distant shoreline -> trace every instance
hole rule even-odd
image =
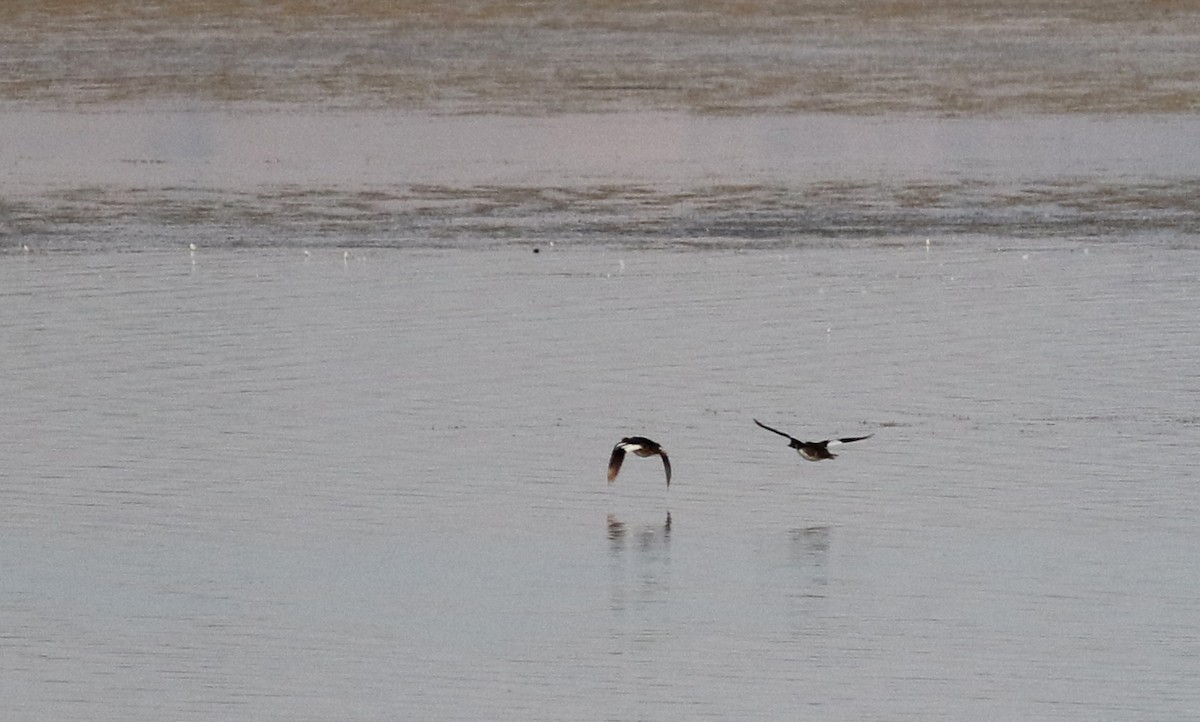
[[[930,0],[860,3],[813,0],[789,4],[663,1],[635,6],[575,2],[353,2],[324,4],[291,0],[258,8],[222,3],[59,2],[28,11],[7,3],[0,8],[0,105],[57,109],[105,109],[129,104],[187,106],[299,105],[307,108],[408,110],[433,113],[534,115],[636,111],[723,114],[828,113],[866,116],[904,113],[950,116],[1008,116],[1028,114],[1168,114],[1200,111],[1200,13],[1176,2],[1091,2],[1082,7],[1045,0],[943,3]]]

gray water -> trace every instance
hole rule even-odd
[[[70,1],[0,14],[0,347],[0,717],[6,720],[655,719],[1192,719],[1200,705],[1200,465],[1200,166],[1195,13],[1167,4],[950,3],[745,5],[521,3],[273,4],[274,10]],[[675,470],[668,490],[659,460],[630,457],[611,487],[604,472],[613,443],[635,433],[662,443]],[[873,435],[819,464],[803,460],[753,418],[805,439]]]
[[[740,252],[594,248],[321,252],[266,249],[10,255],[2,267],[5,552],[0,573],[6,716],[65,719],[462,718],[565,719],[812,717],[1186,718],[1197,708],[1200,640],[1196,474],[1198,251],[1138,245],[1010,250],[920,244]],[[676,475],[668,491],[657,460],[631,457],[612,488],[602,472],[612,443],[630,433],[648,434],[670,451]],[[830,462],[808,463],[750,421],[752,416],[804,438],[875,433]]]
[[[1031,116],[1008,119],[906,116],[870,117],[801,114],[713,117],[674,113],[577,114],[537,118],[501,116],[438,116],[369,110],[316,112],[118,110],[94,114],[15,108],[0,115],[0,168],[0,251],[185,248],[191,243],[211,247],[483,247],[518,244],[744,249],[977,238],[984,246],[1061,241],[1193,243],[1200,233],[1200,115]]]

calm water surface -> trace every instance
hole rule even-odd
[[[8,408],[3,488],[4,707],[15,717],[158,719],[487,718],[574,719],[823,716],[1182,719],[1195,709],[1200,637],[1196,470],[1198,251],[1157,245],[1006,247],[913,244],[769,251],[680,251],[607,248],[459,250],[240,250],[12,255],[0,267],[5,345],[0,386]],[[671,451],[677,478],[668,492],[657,460],[631,458],[613,488],[602,477],[610,444],[632,432],[648,434]],[[875,433],[831,463],[806,463],[750,417],[811,437]]]
[[[1184,3],[825,3],[522,3],[278,3],[258,5],[63,2],[0,7],[0,392],[6,419],[0,442],[0,717],[7,720],[197,720],[1192,719],[1200,705],[1200,464],[1200,123],[1197,119],[1200,17]],[[668,491],[657,459],[630,458],[613,487],[603,477],[611,445],[628,434],[647,434],[669,450],[676,475]],[[829,463],[806,463],[752,418],[806,438],[874,434]]]
[[[994,246],[997,238],[1175,242],[1200,238],[1200,119],[1196,116],[1068,116],[944,119],[916,116],[867,117],[822,115],[706,117],[677,113],[579,114],[537,118],[494,116],[445,117],[381,111],[233,113],[210,110],[185,112],[129,110],[90,114],[25,109],[0,113],[0,135],[12,141],[0,147],[0,250],[136,249],[201,246],[484,247],[512,243],[754,248],[975,236]]]

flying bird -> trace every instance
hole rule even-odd
[[[663,450],[659,444],[645,437],[636,436],[624,438],[614,446],[609,460],[607,477],[610,484],[614,482],[618,474],[627,452],[631,452],[641,457],[648,457],[656,454],[661,457],[666,475],[666,483],[669,488],[671,477],[671,467],[667,453]]]
[[[789,447],[796,450],[800,456],[810,461],[817,461],[836,458],[837,455],[830,452],[827,447],[863,440],[870,438],[874,434],[857,437],[849,437],[812,442],[801,441],[783,432],[765,425],[755,419],[755,423],[762,428],[789,439]]]

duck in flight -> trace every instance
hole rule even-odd
[[[868,439],[873,435],[854,437],[849,437],[812,442],[801,441],[783,432],[765,425],[755,419],[755,423],[762,428],[789,439],[789,447],[794,449],[805,459],[811,461],[817,461],[836,458],[837,455],[830,452],[827,447]]]
[[[614,482],[618,474],[627,452],[631,452],[641,457],[656,455],[661,456],[666,476],[666,483],[669,488],[671,477],[671,467],[668,456],[659,444],[645,437],[636,436],[624,438],[614,446],[609,460],[607,477],[610,484]]]

